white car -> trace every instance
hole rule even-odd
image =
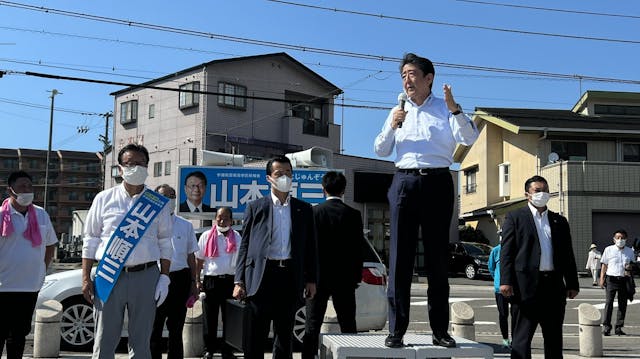
[[[93,307],[82,297],[82,269],[75,269],[56,273],[46,276],[44,284],[39,293],[36,307],[45,301],[51,299],[59,301],[63,306],[63,312],[61,326],[61,346],[67,349],[78,350],[90,350],[93,344],[95,324],[93,316]],[[358,331],[380,330],[385,326],[387,317],[386,280],[387,276],[386,268],[369,242],[365,240],[363,275],[363,279],[356,292],[356,319]],[[293,336],[300,344],[304,335],[304,325],[306,318],[305,307],[301,306],[296,312]],[[324,320],[332,320],[329,309]],[[123,329],[123,336],[127,336],[127,332]],[[219,335],[221,335],[221,325],[219,325]]]

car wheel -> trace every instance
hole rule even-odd
[[[93,307],[80,296],[76,296],[68,299],[62,302],[63,308],[61,323],[61,346],[75,350],[86,350],[92,348],[95,332],[95,324],[93,314]]]
[[[477,275],[477,271],[474,265],[472,264],[467,264],[465,268],[465,274],[466,278],[471,279],[475,279]]]
[[[294,340],[293,343],[294,349],[301,348],[305,332],[306,314],[306,308],[303,304],[303,306],[299,307],[295,314],[294,324],[293,331],[293,336]]]

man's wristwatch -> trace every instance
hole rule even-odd
[[[457,106],[457,110],[456,110],[452,112],[451,111],[452,115],[457,115],[463,112],[462,111],[462,110],[460,105],[458,103]]]

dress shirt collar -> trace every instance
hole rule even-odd
[[[428,105],[433,99],[434,97],[433,92],[430,92],[430,93],[423,103],[420,105],[418,105],[409,98],[408,101],[416,107],[420,108],[421,107]]]
[[[271,197],[272,203],[277,206],[287,206],[290,204],[290,200],[291,196],[289,195],[287,195],[287,197],[284,203],[281,203],[278,197],[271,191],[270,193]]]
[[[134,199],[140,196],[148,187],[145,184],[142,190],[138,193],[133,195],[133,196],[129,194],[124,185],[124,183],[121,183],[119,186],[120,189],[119,190],[123,193],[126,198],[134,198]]]
[[[544,217],[548,215],[548,208],[543,211],[544,212],[539,212],[537,208],[533,206],[530,202],[528,202],[528,206],[534,218],[539,217]]]
[[[202,206],[202,202],[197,206],[194,204],[188,199],[187,198],[186,202],[189,208],[190,213],[191,212],[194,212],[195,208],[199,208],[197,209],[201,212],[203,212]]]
[[[342,197],[334,196],[329,196],[325,198],[327,199],[325,200],[336,200],[343,201]]]

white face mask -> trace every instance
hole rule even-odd
[[[275,187],[278,191],[287,193],[290,191],[292,183],[292,178],[289,177],[285,175],[283,175],[275,179]]]
[[[618,239],[614,238],[615,242],[615,244],[618,248],[622,248],[625,247],[626,243],[626,239]]]
[[[14,193],[16,196],[16,200],[18,204],[24,207],[29,206],[33,201],[34,197],[34,193]]]
[[[176,205],[176,199],[174,198],[170,198],[167,204],[167,205],[172,213],[175,211]]]
[[[230,230],[230,226],[222,227],[218,226],[217,229],[219,232],[224,233]]]
[[[529,196],[531,196],[531,202],[534,206],[539,208],[541,207],[545,207],[551,195],[547,192],[537,192]]]
[[[121,166],[123,174],[122,175],[124,181],[131,185],[138,186],[143,185],[148,176],[147,168],[145,167],[137,165],[133,167],[123,167]]]

